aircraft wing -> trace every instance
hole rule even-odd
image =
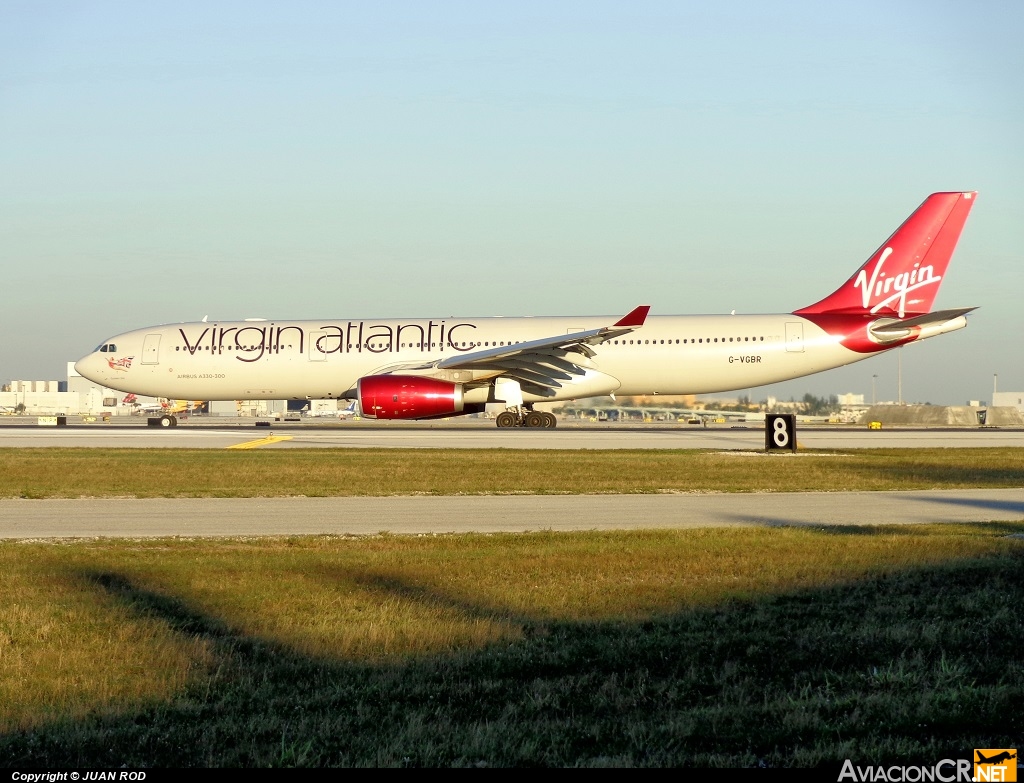
[[[426,363],[407,363],[390,365],[375,371],[374,375],[407,373],[431,377],[453,370],[469,370],[476,382],[502,375],[517,380],[525,391],[541,396],[553,396],[562,383],[587,373],[587,361],[596,354],[590,347],[631,332],[644,324],[651,306],[644,305],[636,308],[613,324],[595,329],[555,335],[540,339],[469,352]],[[355,388],[341,396],[351,398]]]
[[[626,334],[643,325],[650,307],[641,305],[612,325],[595,329],[556,335],[551,337],[473,352],[450,357],[439,361],[436,366],[440,369],[466,369],[480,366],[503,360],[522,359],[545,352],[575,351],[589,358],[596,354],[587,346],[601,344],[609,339]]]
[[[636,308],[613,324],[600,328],[570,333],[452,356],[439,361],[435,366],[440,370],[462,369],[477,371],[493,376],[507,376],[518,381],[524,390],[542,396],[554,396],[554,389],[561,386],[561,382],[586,374],[585,360],[592,358],[596,353],[589,347],[629,333],[643,325],[651,306],[644,305]]]

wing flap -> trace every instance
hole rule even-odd
[[[571,380],[574,375],[581,375],[585,373],[577,366],[573,365],[573,372],[566,372],[551,366],[546,362],[529,362],[518,359],[509,359],[495,362],[489,366],[490,368],[512,372],[525,369],[543,373],[544,375],[556,380]]]
[[[558,381],[539,372],[535,372],[527,369],[518,368],[503,372],[502,375],[516,379],[523,383],[529,383],[533,385],[542,386],[549,388],[561,388],[562,384]]]
[[[570,374],[570,375],[581,374],[582,370],[578,365],[564,359],[565,352],[559,352],[560,356],[556,356],[553,352],[539,352],[537,355],[539,360],[545,365]]]

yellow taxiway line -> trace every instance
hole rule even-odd
[[[240,443],[225,447],[228,449],[251,449],[284,441],[291,440],[293,436],[281,435],[272,435],[259,439]]]

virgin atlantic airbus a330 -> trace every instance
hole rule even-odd
[[[111,337],[74,365],[81,375],[103,386],[135,394],[194,400],[355,398],[365,417],[385,419],[441,418],[482,411],[488,403],[500,407],[497,426],[554,427],[554,415],[533,410],[534,403],[604,395],[697,394],[747,388],[791,379],[850,364],[893,348],[963,328],[972,307],[933,311],[932,306],[976,194],[972,192],[933,193],[846,282],[822,300],[787,314],[648,316],[649,306],[639,306],[623,317],[588,316],[268,321],[200,322],[149,327]]]

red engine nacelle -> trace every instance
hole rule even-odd
[[[462,385],[426,377],[393,375],[366,376],[358,380],[357,392],[362,414],[368,418],[389,419],[409,419],[439,417],[460,414],[464,408]]]

